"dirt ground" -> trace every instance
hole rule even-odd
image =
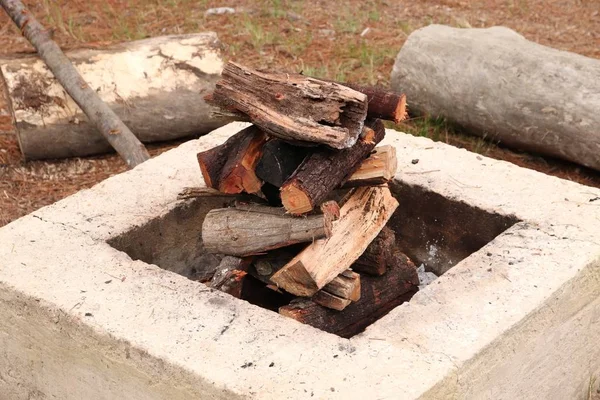
[[[255,67],[268,68],[300,72],[310,75],[360,83],[387,85],[394,58],[409,34],[417,28],[433,23],[464,27],[484,27],[503,25],[516,30],[531,40],[560,49],[576,52],[591,57],[600,58],[600,0],[512,0],[458,1],[448,0],[426,1],[382,0],[373,1],[229,0],[214,1],[168,0],[60,0],[24,1],[41,22],[54,31],[54,38],[64,48],[91,46],[95,47],[118,41],[133,40],[154,36],[211,30],[217,32],[224,45],[224,57]],[[0,134],[0,226],[126,169],[124,163],[114,155],[43,162],[28,162],[22,159],[15,136],[11,134]],[[463,134],[441,121],[413,119],[396,128],[417,135],[425,136],[546,173],[600,188],[600,174],[575,165],[506,149]],[[18,52],[32,52],[31,48],[5,15],[0,14],[0,55]],[[205,16],[205,11],[213,7],[234,7],[237,13]],[[179,143],[150,147],[153,156],[171,148]]]

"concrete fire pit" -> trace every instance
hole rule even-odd
[[[400,169],[391,187],[401,205],[390,223],[410,257],[442,276],[358,335],[345,340],[216,291],[189,279],[198,263],[211,261],[203,251],[199,233],[204,213],[221,204],[215,199],[176,200],[183,188],[203,184],[195,153],[219,144],[246,125],[235,123],[174,149],[136,168],[0,228],[0,399],[157,399],[240,398],[277,399],[552,398],[561,399],[582,398],[600,367],[600,190],[561,180],[429,140],[389,131],[384,143],[396,146]]]

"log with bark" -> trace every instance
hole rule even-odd
[[[263,253],[270,250],[298,243],[313,241],[317,239],[329,237],[332,231],[332,222],[337,218],[327,213],[298,218],[287,215],[284,209],[256,205],[249,209],[224,208],[211,210],[206,216],[202,225],[202,240],[207,252],[239,256]]]
[[[407,110],[407,104],[406,95],[402,93],[397,93],[384,88],[371,86],[360,85],[352,83],[338,83],[367,95],[368,102],[367,117],[375,119],[381,119],[393,122],[397,124],[408,117]]]
[[[483,29],[461,29],[438,25],[430,25],[412,33],[401,49],[392,72],[392,89],[405,91],[410,101],[411,112],[443,117],[472,133],[514,148],[559,158],[600,170],[600,60],[547,47],[528,40],[508,28],[498,27]],[[468,68],[464,67],[468,57]]]
[[[324,144],[337,149],[344,149],[354,145],[362,129],[367,110],[367,96],[343,85],[307,77],[298,74],[258,72],[230,61],[224,67],[221,80],[217,84],[211,100],[225,109],[235,109],[247,115],[251,121],[270,135],[293,142],[298,142],[306,145],[313,144]]]
[[[380,276],[384,274],[389,263],[395,243],[395,235],[393,230],[387,227],[384,227],[375,239],[370,243],[365,251],[356,261],[353,265],[353,269],[359,272],[366,273],[371,275]]]
[[[226,193],[240,193],[244,191],[251,194],[261,192],[262,181],[256,176],[255,169],[256,165],[262,154],[262,147],[267,139],[267,135],[255,126],[245,129],[246,132],[236,144],[231,148],[226,161],[222,168],[219,183],[219,191]]]
[[[224,115],[218,108],[208,105],[203,99],[203,94],[213,90],[222,68],[218,39],[214,32],[164,36],[112,45],[101,49],[86,48],[65,52],[80,73],[84,81],[131,130],[142,143],[149,143],[203,135],[239,117],[234,115]],[[89,119],[42,61],[35,54],[0,58],[0,92],[3,88],[2,77],[6,83],[7,97],[14,112],[15,126],[22,153],[27,159],[56,158],[91,155],[112,151],[111,146],[94,125],[95,118]]]
[[[387,313],[400,304],[408,300],[415,293],[418,286],[418,279],[413,265],[404,267],[397,264],[392,264],[385,275],[379,277],[365,275],[361,277],[361,296],[359,301],[350,304],[342,311],[332,310],[317,304],[313,300],[305,299],[297,299],[290,304],[279,309],[280,314],[322,330],[348,338],[362,331],[369,325]]]
[[[255,167],[262,153],[262,146],[267,138],[265,134],[255,126],[249,126],[229,138],[222,144],[197,154],[197,158],[204,181],[207,187],[216,189],[224,193],[235,194],[244,191],[248,193],[259,193],[262,183],[255,173]]]
[[[365,124],[366,135],[360,138],[354,146],[348,149],[341,150],[321,149],[316,150],[309,155],[296,170],[292,176],[281,186],[281,199],[286,210],[293,214],[300,214],[308,212],[317,206],[328,197],[331,191],[344,184],[347,179],[360,167],[362,161],[367,158],[373,149],[385,136],[385,129],[383,123],[379,120],[367,120]]]
[[[388,187],[358,187],[341,208],[340,219],[334,224],[331,236],[325,240],[318,240],[311,244],[281,269],[271,277],[272,282],[287,291],[299,296],[312,296],[339,274],[349,268],[361,255],[384,227],[394,211],[398,207],[398,203],[391,193]]]

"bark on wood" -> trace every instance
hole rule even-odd
[[[244,280],[247,273],[246,271],[251,260],[235,257],[225,256],[221,261],[217,268],[213,277],[208,286],[215,289],[225,292],[237,298],[241,298]]]
[[[350,267],[354,262],[362,254],[383,228],[397,207],[398,203],[387,187],[366,187],[355,189],[354,193],[342,207],[340,218],[334,225],[331,237],[326,240],[318,240],[310,245],[293,259],[283,268],[272,276],[271,280],[280,287],[289,292],[301,296],[311,296],[323,287],[339,274]]]
[[[368,99],[368,105],[367,116],[370,118],[376,118],[391,121],[397,124],[407,118],[407,102],[405,94],[391,92],[385,89],[381,88],[344,83],[343,84],[366,95]]]
[[[415,265],[411,259],[396,246],[393,246],[392,250],[388,259],[387,267],[394,269],[401,270],[404,275],[406,280],[417,286],[419,285],[419,279],[417,269]]]
[[[511,147],[563,159],[600,170],[600,81],[600,60],[589,58],[543,46],[527,40],[515,32],[503,27],[483,29],[460,29],[437,25],[430,25],[411,34],[401,49],[392,73],[392,88],[405,91],[409,99],[411,111],[434,116],[441,116],[475,134]],[[468,51],[469,68],[465,70],[465,57]]]
[[[298,74],[270,73],[255,71],[230,61],[223,70],[222,79],[217,83],[213,96],[213,101],[227,109],[234,108],[249,116],[252,122],[260,127],[270,135],[290,141],[324,144],[337,149],[347,148],[354,145],[362,129],[367,110],[367,96],[344,86],[334,83],[306,77]]]
[[[387,145],[375,148],[368,158],[361,163],[359,168],[350,176],[344,186],[345,187],[367,186],[374,185],[380,185],[389,182],[395,176],[397,169],[397,163],[396,150],[394,146]]]
[[[368,134],[360,138],[354,146],[348,149],[336,151],[328,149],[320,149],[315,151],[307,157],[292,176],[281,186],[281,198],[284,206],[291,214],[302,214],[310,211],[328,197],[332,190],[343,184],[360,166],[361,162],[370,154],[373,149],[385,136],[385,130],[383,124],[380,120],[367,120],[365,127],[369,130]]]
[[[106,103],[103,102],[94,89],[87,83],[60,48],[51,38],[51,36],[19,0],[0,0],[1,4],[7,13],[36,50],[61,85],[83,111],[92,123],[124,160],[131,169],[150,158],[144,146]],[[34,93],[27,93],[26,96],[34,96]]]
[[[253,125],[238,132],[227,140],[222,144],[197,154],[198,161],[204,181],[207,187],[219,190],[222,173],[231,153],[237,150],[246,139],[256,133],[257,128]]]
[[[331,222],[332,218],[321,215],[312,215],[305,218],[297,218],[287,215],[275,215],[269,207],[262,207],[262,212],[258,207],[255,211],[239,210],[232,208],[214,209],[207,214],[202,225],[202,239],[207,252],[239,256],[263,253],[269,250],[304,242],[310,242],[317,239],[328,237],[332,232]]]
[[[216,33],[200,33],[198,34],[165,36],[113,45],[102,49],[83,49],[70,51],[66,53],[90,87],[133,132],[141,142],[148,143],[202,135],[239,117],[232,115],[217,115],[218,108],[208,105],[203,99],[202,93],[213,90],[222,66]],[[24,156],[29,159],[84,156],[108,152],[112,150],[111,146],[76,103],[62,88],[56,79],[39,58],[34,56],[19,56],[19,58],[5,58],[0,60],[0,73],[6,81],[16,121],[16,129]]]
[[[360,272],[378,276],[383,275],[386,271],[388,263],[392,254],[393,247],[395,246],[395,235],[393,230],[387,227],[384,227],[375,239],[369,245],[365,251],[356,261],[353,266],[353,269]]]
[[[297,300],[279,309],[280,314],[291,318],[319,329],[345,337],[350,337],[362,331],[369,325],[403,302],[408,300],[415,292],[418,284],[413,281],[412,275],[407,269],[392,265],[384,276],[379,277],[369,276],[361,276],[361,295],[360,300],[349,305],[342,311],[335,311],[319,305],[311,300]]]
[[[284,182],[290,177],[308,154],[309,148],[292,145],[280,139],[272,139],[263,146],[263,153],[256,167],[256,174],[259,178],[268,183],[277,187],[281,187]]]
[[[267,138],[266,134],[256,127],[252,126],[245,130],[245,133],[237,143],[232,147],[227,155],[227,160],[223,166],[219,182],[219,191],[226,193],[240,193],[244,191],[248,193],[259,193],[263,182],[255,175],[255,167],[262,153],[262,146],[266,142]]]

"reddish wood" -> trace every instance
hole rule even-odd
[[[408,300],[416,291],[418,284],[418,280],[415,282],[412,270],[408,267],[403,267],[397,263],[389,266],[387,273],[383,276],[378,277],[365,275],[361,277],[361,297],[359,301],[351,303],[342,311],[337,311],[318,305],[314,301],[306,299],[295,300],[290,304],[279,309],[280,314],[291,318],[319,329],[345,337],[350,337],[362,331],[369,325],[403,302]]]
[[[244,281],[247,274],[247,270],[251,261],[250,259],[244,259],[236,257],[226,256],[221,261],[215,272],[214,276],[208,285],[212,288],[225,292],[237,298],[241,298]]]
[[[287,291],[299,296],[311,296],[323,287],[339,274],[350,267],[360,257],[386,224],[398,205],[397,201],[392,195],[388,187],[362,187],[354,190],[352,195],[341,208],[340,219],[333,226],[332,236],[325,240],[318,240],[312,243],[285,266],[271,277],[272,282]]]
[[[352,146],[358,138],[367,112],[367,96],[343,85],[307,77],[297,74],[260,72],[232,62],[228,62],[222,72],[222,78],[216,85],[212,98],[214,102],[228,110],[234,108],[249,116],[251,121],[270,135],[289,141],[324,144],[333,148],[342,149]]]
[[[406,119],[408,115],[407,110],[407,106],[406,95],[389,91],[383,88],[374,87],[351,84],[344,83],[343,84],[368,96],[368,107],[367,116],[370,118],[377,118],[395,122],[396,124]]]
[[[219,184],[219,190],[224,193],[259,193],[263,182],[255,175],[255,168],[262,153],[262,147],[267,139],[266,134],[256,127],[252,125],[246,132],[246,133],[236,145],[231,148],[227,156],[227,160],[222,169]]]
[[[361,162],[367,158],[377,143],[385,137],[385,130],[383,124],[380,120],[367,120],[365,126],[368,132],[365,136],[360,138],[354,146],[348,149],[336,151],[328,149],[322,149],[316,150],[306,158],[291,177],[281,186],[281,199],[284,206],[289,212],[296,215],[305,213],[310,211],[320,204],[330,195],[331,191],[343,184],[360,166]]]

